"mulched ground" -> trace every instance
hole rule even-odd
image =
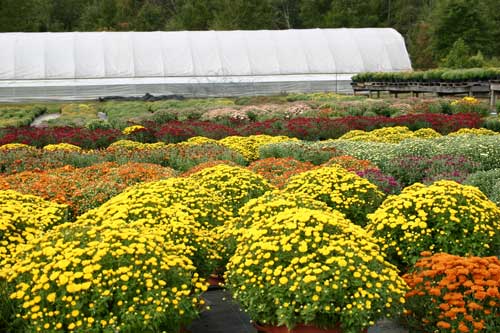
[[[232,300],[230,294],[224,290],[213,290],[205,293],[204,298],[212,310],[201,313],[200,317],[188,328],[188,332],[193,333],[257,333],[250,323],[250,318],[239,307],[237,303]],[[409,333],[407,330],[390,321],[382,321],[369,329],[367,333]]]

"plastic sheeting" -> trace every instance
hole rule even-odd
[[[132,96],[147,93],[167,94],[172,93],[190,96],[219,96],[280,93],[285,92],[334,91],[349,92],[349,80],[353,74],[366,71],[400,71],[411,70],[411,65],[402,35],[392,29],[368,29],[328,29],[237,31],[125,32],[22,33],[0,33],[0,100],[55,99],[86,99],[114,95]]]

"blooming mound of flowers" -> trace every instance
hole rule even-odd
[[[168,207],[174,204],[182,204],[188,208],[192,216],[204,227],[208,229],[213,228],[214,226],[222,224],[233,216],[230,212],[223,208],[224,198],[201,184],[188,177],[186,178],[171,178],[163,180],[136,185],[115,196],[101,206],[96,210],[90,211],[86,214],[87,218],[93,218],[98,223],[112,217],[120,216],[125,219],[147,218],[150,216],[147,209],[151,209],[154,213],[153,217],[158,215],[163,207]]]
[[[49,144],[43,147],[44,150],[51,151],[59,151],[57,150],[67,151],[78,152],[82,150],[80,147],[72,144],[66,143],[59,143],[57,144]]]
[[[406,139],[414,138],[427,139],[442,136],[434,130],[429,128],[417,130],[418,131],[413,132],[405,126],[395,126],[393,127],[385,127],[368,132],[361,130],[356,130],[350,131],[339,138],[341,140],[369,141],[374,142],[398,143]]]
[[[221,236],[221,251],[226,263],[228,258],[234,254],[238,241],[238,237],[242,234],[255,223],[262,223],[263,221],[272,217],[283,211],[294,208],[308,208],[327,212],[332,210],[325,203],[312,199],[307,196],[287,193],[276,190],[267,192],[260,197],[252,199],[239,209],[238,214],[235,218],[228,221],[223,225],[216,227],[215,232]]]
[[[9,296],[1,298],[2,306],[11,305],[12,312],[9,331],[50,332],[123,332],[158,331],[177,332],[197,315],[201,292],[207,287],[195,272],[195,267],[186,255],[193,251],[189,246],[174,244],[164,229],[131,226],[123,222],[99,226],[87,226],[76,223],[62,225],[31,241],[17,252],[15,264],[8,269],[0,269],[0,278],[7,280],[7,289],[1,292]]]
[[[209,161],[198,164],[187,171],[181,174],[181,176],[186,177],[188,177],[195,173],[196,173],[204,169],[213,167],[218,165],[223,164],[231,166],[237,166],[239,165],[234,162],[229,160],[211,160],[213,161]]]
[[[147,129],[143,126],[141,125],[133,125],[128,127],[127,127],[122,130],[122,134],[127,135],[131,134],[137,131],[143,130]]]
[[[0,146],[0,151],[4,150],[5,151],[10,150],[23,149],[32,150],[37,149],[34,147],[26,144],[18,143],[8,143],[10,144],[5,144]]]
[[[353,223],[361,225],[366,224],[367,219],[366,215],[374,211],[379,205],[383,201],[384,195],[378,188],[367,180],[337,165],[330,167],[324,167],[302,173],[291,178],[284,189],[285,192],[306,195],[314,199],[325,202],[328,206],[345,214]]]
[[[496,132],[485,128],[462,128],[455,132],[454,132],[447,134],[450,136],[469,135],[496,135],[500,134]]]
[[[421,251],[444,252],[457,255],[475,255],[479,256],[494,255],[500,244],[500,209],[475,187],[462,185],[452,181],[442,180],[427,186],[417,183],[405,189],[398,196],[389,196],[375,212],[369,215],[369,223],[366,228],[373,236],[377,238],[382,248],[393,262],[399,265],[406,266],[413,265],[417,260]]]
[[[302,162],[289,157],[285,158],[277,158],[271,157],[269,158],[262,159],[252,162],[248,167],[248,169],[265,177],[271,184],[279,188],[283,187],[291,176],[316,168],[316,166],[309,162]]]
[[[264,145],[268,144],[284,142],[289,141],[298,141],[297,139],[293,139],[286,136],[255,135],[245,136],[247,137],[237,136],[229,136],[219,140],[219,143],[224,145],[239,152],[249,161],[253,161],[259,159],[259,148]]]
[[[118,140],[109,145],[110,146],[106,149],[109,150],[125,149],[130,150],[144,150],[159,149],[163,148],[167,146],[166,144],[162,142],[150,143],[144,143],[136,141],[128,140]]]
[[[66,221],[68,213],[68,206],[47,201],[39,197],[31,195],[25,195],[12,190],[0,190],[0,261],[10,256],[17,246],[25,243],[29,240],[39,236],[45,231],[53,227]]]
[[[231,166],[222,164],[213,167],[204,169],[190,176],[190,178],[199,184],[211,189],[224,199],[224,208],[234,213],[247,202],[251,199],[258,197],[266,192],[275,188],[265,180],[265,178],[244,168]]]
[[[351,223],[338,211],[326,212],[304,208],[292,208],[255,223],[243,233],[235,254],[230,260],[226,274],[227,285],[236,299],[255,321],[264,325],[285,325],[291,329],[298,324],[307,324],[326,328],[339,323],[344,330],[355,332],[372,325],[379,318],[396,314],[402,310],[406,286],[395,267],[384,260],[379,248],[362,228]]]
[[[212,231],[205,228],[191,215],[191,210],[186,206],[178,203],[165,205],[154,196],[149,195],[145,195],[131,202],[126,200],[113,203],[121,206],[117,209],[127,209],[127,215],[119,214],[113,215],[109,213],[109,204],[104,211],[97,209],[81,216],[75,223],[83,225],[111,225],[125,223],[139,227],[160,228],[165,231],[164,237],[173,241],[176,245],[179,244],[188,246],[193,250],[191,255],[187,255],[192,261],[200,275],[207,276],[217,267],[220,257],[216,252],[217,240],[216,236]]]
[[[364,171],[370,169],[379,169],[376,165],[371,162],[367,160],[358,159],[352,156],[346,155],[337,156],[333,157],[322,165],[326,167],[329,166],[338,165],[344,168],[349,171],[353,172]]]
[[[452,332],[477,332],[494,333],[498,331],[500,316],[498,312],[500,305],[500,260],[496,257],[461,257],[443,253],[432,255],[428,253],[423,253],[424,257],[417,262],[414,269],[403,277],[411,289],[407,294],[406,318],[411,328],[418,331],[451,333]]]

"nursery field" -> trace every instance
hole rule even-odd
[[[195,320],[214,311],[206,302],[208,287],[222,288],[240,306],[259,332],[364,332],[386,318],[413,332],[498,332],[500,323],[500,123],[484,102],[468,97],[460,99],[377,99],[329,94],[311,94],[252,98],[23,105],[0,106],[0,332],[190,332]],[[37,127],[28,125],[43,114],[59,115]]]

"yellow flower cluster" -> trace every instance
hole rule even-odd
[[[207,215],[212,213],[205,207],[205,212],[201,213],[201,209],[196,207],[190,208],[189,201],[194,202],[194,195],[184,196],[188,182],[183,179],[170,179],[159,185],[157,181],[150,186],[139,186],[117,196],[113,198],[101,206],[84,214],[78,218],[76,222],[82,225],[112,226],[123,223],[140,227],[148,227],[154,229],[162,229],[165,233],[164,238],[171,240],[174,244],[189,246],[192,250],[192,254],[188,256],[193,262],[199,274],[207,277],[219,264],[220,257],[216,251],[217,235],[205,227],[199,220],[207,221]],[[207,192],[205,197],[201,194],[196,195],[196,199],[201,200],[205,199],[215,205],[217,200]],[[200,206],[206,204],[202,201],[196,204]]]
[[[459,255],[475,255],[479,256],[494,255],[496,249],[500,244],[500,209],[475,187],[462,185],[453,181],[443,180],[428,186],[417,183],[403,190],[400,195],[388,197],[374,213],[369,215],[369,222],[367,229],[378,241],[384,251],[395,264],[406,266],[414,264],[422,251],[443,252]]]
[[[455,132],[454,132],[447,134],[450,136],[469,135],[496,135],[500,134],[496,132],[485,128],[462,128]]]
[[[215,144],[219,142],[217,140],[201,136],[196,136],[188,139],[184,144],[198,144],[213,143]]]
[[[474,97],[468,96],[466,96],[461,99],[457,100],[451,102],[451,105],[458,105],[462,104],[469,105],[476,105],[480,104],[480,101]]]
[[[308,196],[314,199],[325,202],[328,206],[345,214],[354,224],[365,225],[367,220],[366,215],[374,211],[384,199],[384,193],[379,190],[376,185],[372,184],[367,180],[337,165],[329,167],[324,167],[305,172],[292,177],[288,182],[284,190],[286,192]]]
[[[44,150],[51,151],[69,151],[78,152],[82,150],[83,149],[75,145],[67,143],[59,143],[57,144],[50,144],[43,147]]]
[[[36,196],[30,195],[25,195],[12,190],[0,191],[0,261],[9,257],[18,245],[23,244],[32,239],[40,235],[45,231],[54,226],[65,222],[68,215],[68,206],[46,201]]]
[[[282,192],[277,190],[267,192],[261,196],[250,200],[239,210],[237,216],[233,219],[228,221],[223,225],[216,227],[215,232],[220,235],[221,239],[220,246],[220,252],[224,259],[224,263],[227,262],[227,259],[234,254],[239,237],[249,228],[256,223],[261,223],[265,220],[270,218],[275,215],[288,209],[297,208],[306,208],[318,210],[326,212],[333,211],[323,202],[312,199],[307,196]]]
[[[140,125],[134,125],[132,126],[126,127],[126,128],[122,130],[122,134],[127,135],[131,134],[139,130],[145,129],[145,127]]]
[[[325,212],[304,208],[289,208],[267,219],[261,219],[255,223],[242,234],[235,255],[231,258],[226,275],[227,285],[235,299],[239,301],[252,317],[264,324],[285,325],[290,328],[299,323],[306,323],[321,327],[327,327],[340,322],[344,330],[356,332],[374,324],[375,319],[400,312],[406,290],[406,283],[399,277],[396,267],[385,261],[376,244],[362,228],[351,223],[338,211]]]
[[[36,148],[26,144],[16,143],[12,143],[8,144],[5,144],[0,146],[0,151],[5,150],[3,151],[7,150],[26,149],[32,149],[32,150],[36,149]]]
[[[367,141],[374,142],[398,143],[406,139],[415,138],[428,139],[441,136],[442,135],[430,128],[420,129],[414,132],[403,126],[397,126],[393,127],[385,127],[368,132],[360,130],[356,130],[350,131],[339,138],[339,140]]]
[[[141,184],[131,187],[108,201],[98,208],[98,213],[106,215],[100,216],[95,215],[96,210],[89,212],[81,217],[96,219],[96,224],[106,218],[119,217],[126,219],[146,218],[161,218],[161,209],[176,204],[181,204],[189,208],[190,215],[205,228],[210,229],[217,225],[221,225],[226,221],[232,218],[232,213],[224,208],[224,198],[190,177],[184,178],[171,178],[163,180]]]
[[[176,244],[172,241],[168,230],[116,221],[105,225],[93,226],[71,223],[61,225],[21,247],[16,254],[17,262],[8,269],[0,269],[0,279],[7,279],[9,290],[2,290],[14,304],[17,317],[22,319],[28,332],[119,332],[161,331],[178,332],[182,324],[196,317],[200,303],[199,294],[207,288],[203,280],[199,279],[192,261],[183,254],[189,255],[193,251],[188,245]]]
[[[120,149],[135,150],[148,150],[159,149],[167,147],[167,144],[163,143],[164,142],[148,143],[143,143],[135,141],[129,140],[118,140],[110,145],[107,149],[108,150]]]
[[[245,137],[239,136],[229,136],[218,141],[219,143],[224,145],[238,152],[244,156],[248,161],[253,161],[259,159],[259,150],[261,146],[268,144],[284,142],[289,141],[299,141],[295,138],[293,139],[286,136],[255,135]]]
[[[244,168],[222,164],[212,167],[204,169],[191,175],[190,178],[215,192],[223,198],[223,207],[230,212],[235,213],[247,202],[251,199],[259,196],[270,190],[277,189],[268,183],[265,178]]]

